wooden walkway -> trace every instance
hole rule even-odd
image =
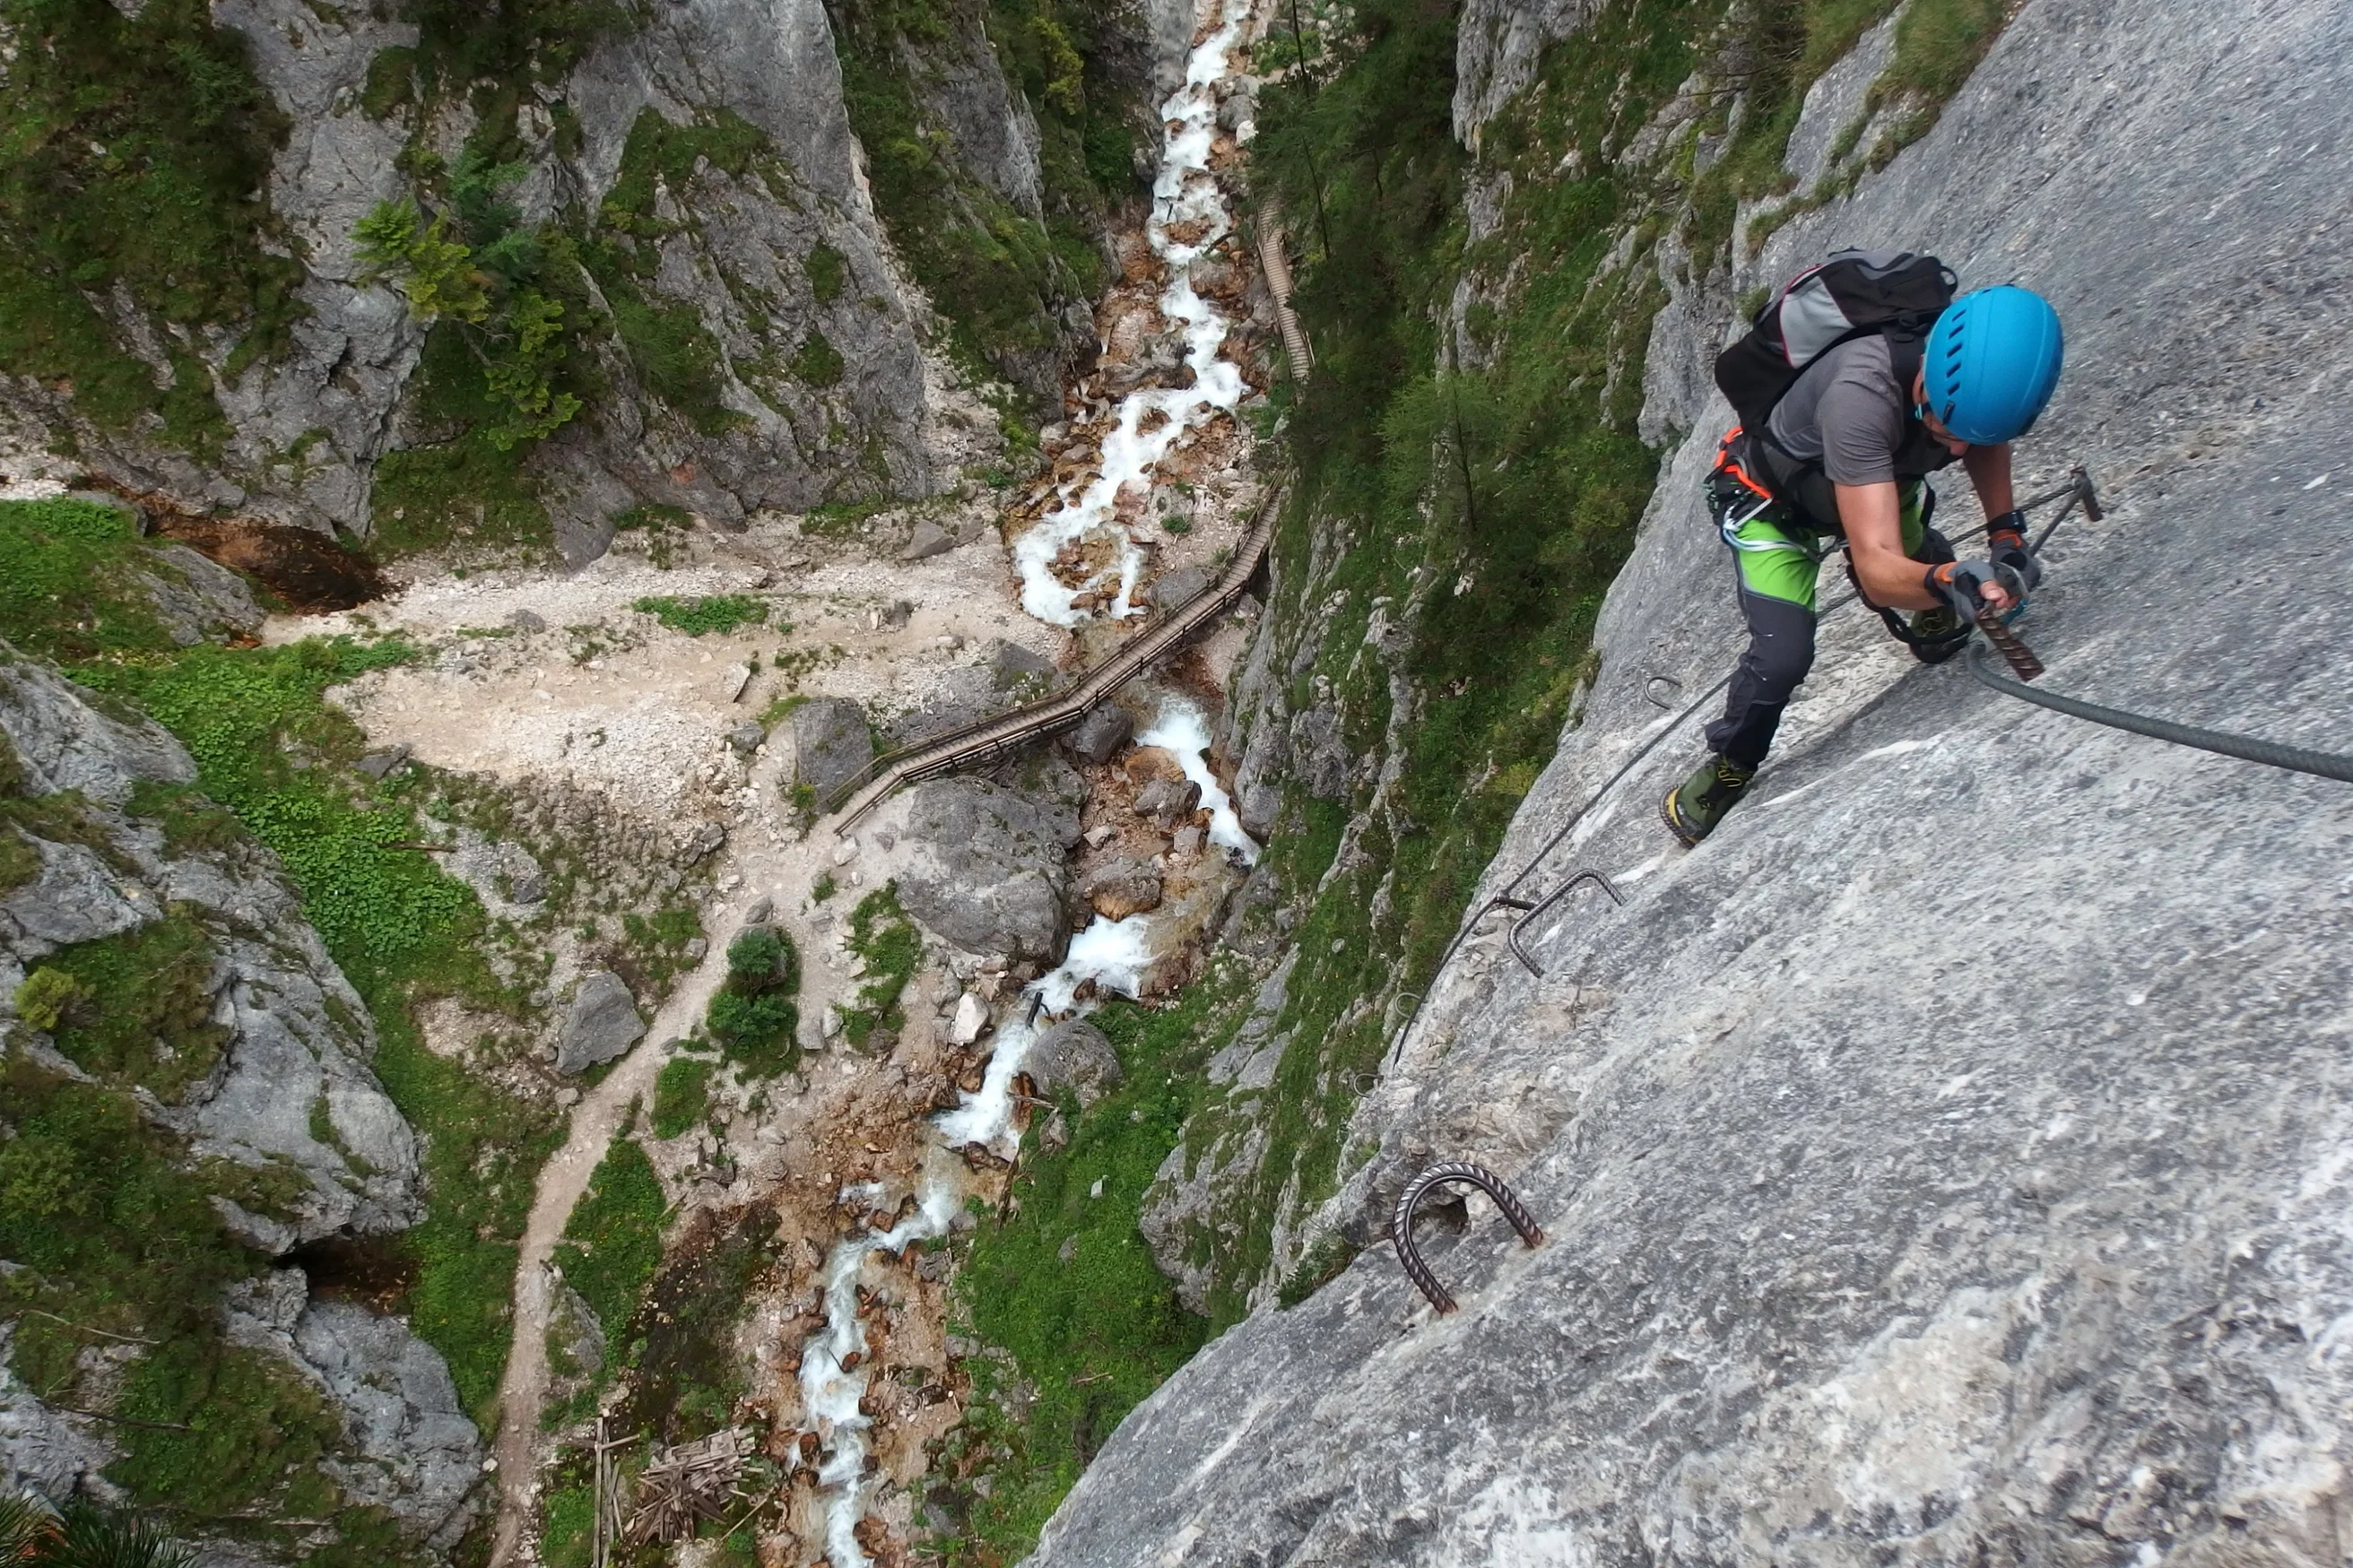
[[[989,764],[1029,744],[1072,728],[1125,683],[1175,651],[1239,601],[1267,552],[1282,486],[1277,482],[1264,496],[1219,580],[1087,671],[1076,686],[1060,695],[950,731],[879,757],[820,803],[827,813],[842,812],[834,831],[844,837],[887,798],[902,787],[971,766]],[[1257,226],[1259,257],[1275,304],[1293,376],[1303,383],[1312,366],[1312,353],[1290,303],[1293,283],[1280,216],[1270,205]]]
[[[1176,650],[1240,600],[1267,552],[1282,489],[1280,483],[1267,491],[1218,581],[1088,670],[1077,684],[1060,695],[942,733],[882,756],[826,799],[825,810],[844,812],[834,830],[842,837],[898,789],[966,767],[996,762],[1027,745],[1072,728],[1125,683]]]

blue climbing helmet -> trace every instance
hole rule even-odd
[[[2024,434],[2047,405],[2061,376],[2064,342],[2058,314],[2043,298],[2023,288],[2003,284],[1962,295],[1941,312],[1929,334],[1923,361],[1925,407],[1953,435],[1973,445],[2000,445]]]

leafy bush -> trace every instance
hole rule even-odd
[[[743,626],[763,623],[769,610],[765,602],[747,595],[729,595],[686,598],[672,596],[645,596],[633,601],[632,609],[654,616],[664,626],[694,637],[712,633],[726,634]]]
[[[739,934],[728,946],[728,977],[707,1008],[705,1026],[728,1057],[757,1076],[774,1076],[797,1067],[800,1053],[796,1040],[799,1013],[790,998],[797,994],[801,980],[797,955],[786,934],[770,926],[753,926]]]
[[[55,1031],[67,1013],[91,994],[84,984],[74,975],[52,967],[44,966],[34,969],[15,991],[14,1002],[17,1015],[36,1030]]]

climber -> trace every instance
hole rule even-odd
[[[1663,799],[1665,825],[1686,845],[1697,845],[1741,798],[1768,751],[1785,706],[1814,659],[1816,581],[1822,557],[1843,542],[1857,591],[1923,662],[1937,663],[1959,651],[1980,608],[2013,616],[2040,578],[2011,491],[2011,442],[2031,426],[2052,395],[2063,365],[2063,336],[2055,310],[2030,289],[2002,285],[1953,298],[1954,276],[1933,258],[1845,251],[1795,280],[1758,313],[1756,330],[1719,358],[1716,376],[1745,419],[1725,439],[1707,485],[1714,520],[1735,557],[1737,596],[1751,638],[1729,686],[1724,716],[1705,731],[1711,754]],[[1988,560],[1958,562],[1949,542],[1929,526],[1936,500],[1926,476],[1958,460],[1988,519]]]

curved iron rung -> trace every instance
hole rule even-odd
[[[1545,973],[1523,945],[1521,936],[1523,930],[1541,913],[1583,883],[1589,882],[1599,887],[1620,908],[1626,903],[1623,896],[1602,872],[1589,868],[1577,871],[1567,882],[1525,911],[1511,927],[1507,939],[1511,950],[1533,976],[1541,979]]]
[[[1393,1214],[1390,1229],[1392,1243],[1405,1272],[1441,1315],[1455,1310],[1457,1304],[1421,1258],[1411,1236],[1416,1209],[1424,1197],[1436,1187],[1452,1183],[1475,1186],[1489,1196],[1530,1249],[1544,1240],[1542,1230],[1509,1187],[1493,1173],[1475,1163],[1449,1160],[1428,1168],[1411,1181],[1400,1195]]]
[[[1655,689],[1662,684],[1671,687],[1678,697],[1684,689],[1684,683],[1672,676],[1662,674],[1652,674],[1645,682],[1643,697],[1654,706],[1671,711],[1674,709],[1674,702],[1671,700],[1663,700],[1655,694]]]

